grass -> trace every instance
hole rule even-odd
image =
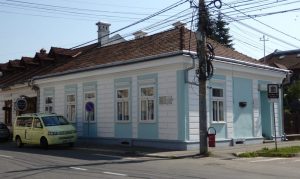
[[[286,147],[278,148],[278,150],[275,150],[275,148],[270,149],[266,147],[254,152],[247,152],[236,155],[239,157],[248,157],[246,158],[253,157],[293,157],[297,155],[297,153],[300,153],[300,146],[292,146],[290,147]]]

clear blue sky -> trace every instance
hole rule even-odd
[[[48,51],[51,46],[58,47],[69,48],[88,41],[97,38],[97,28],[95,23],[99,21],[103,21],[111,23],[111,31],[114,31],[160,10],[178,1],[179,0],[121,0],[117,1],[97,0],[6,0],[0,0],[0,64],[9,61],[7,60],[19,59],[23,56],[32,56],[43,47]],[[284,50],[289,50],[300,48],[300,11],[295,8],[300,8],[300,1],[294,0],[225,0],[221,12],[230,16],[234,20],[246,15],[238,11],[246,12],[246,14],[258,14],[295,9],[293,12],[289,12],[256,18],[259,22],[252,19],[243,20],[238,22],[231,22],[229,26],[235,49],[247,55],[258,59],[263,57],[263,42],[259,40],[266,32],[266,54],[273,52],[275,49]],[[120,32],[118,33],[124,36],[127,34],[134,32],[189,8],[189,2],[184,4],[150,20]],[[187,10],[176,17],[173,21],[161,23],[146,31],[150,33],[155,33],[167,28],[171,28],[171,24],[177,20],[181,20],[186,18],[192,14],[192,10]],[[216,14],[216,9],[212,9]],[[227,4],[233,7],[229,8]],[[185,21],[190,21],[190,18]]]

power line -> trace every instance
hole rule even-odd
[[[128,25],[113,32],[107,35],[108,36],[114,34],[130,27],[138,24],[145,21],[150,19],[158,15],[168,11],[183,4],[187,2],[189,0],[181,0],[177,2],[157,12],[140,20]],[[99,39],[97,38],[98,39],[91,40],[87,42],[81,44],[71,48],[72,49],[74,49],[90,43],[95,41]]]
[[[78,8],[63,6],[52,5],[46,4],[36,3],[23,1],[15,0],[7,0],[5,1],[12,2],[20,4],[36,5],[38,6],[49,7],[62,9],[66,9],[80,11],[97,12],[111,13],[116,14],[124,14],[128,15],[126,14],[139,15],[150,15],[148,14],[142,13],[126,12],[112,11],[98,10],[94,9]]]
[[[300,42],[300,40],[297,38],[290,35],[275,28],[260,21],[250,16],[250,17],[252,19],[260,23],[261,24],[262,24],[274,30],[287,36],[296,40]],[[246,16],[248,16],[250,15],[248,15],[237,9],[233,7],[232,7],[229,5],[225,3],[223,4],[228,5],[226,6],[230,7],[243,14]],[[299,47],[292,45],[297,48]]]

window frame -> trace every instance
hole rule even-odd
[[[96,115],[97,111],[96,109],[97,95],[96,90],[92,90],[94,91],[85,91],[83,94],[83,122],[86,123],[96,123],[97,119]],[[85,108],[87,102],[92,102],[94,105],[94,120],[92,121],[88,121],[86,118],[86,114],[87,112]],[[94,93],[94,97],[91,99],[86,100],[86,94],[90,94],[88,93]]]
[[[140,85],[139,88],[139,97],[138,95],[139,101],[138,99],[139,107],[139,112],[138,110],[139,116],[139,122],[142,123],[156,123],[157,121],[157,113],[156,104],[157,101],[156,96],[157,98],[156,85],[154,84],[150,84],[152,85]],[[150,100],[153,100],[153,120],[148,119],[149,114],[148,114],[149,112],[147,112],[147,119],[146,120],[142,120],[142,113],[141,115],[142,109],[142,100],[145,99],[148,101],[149,99],[150,97]],[[141,91],[142,88],[153,88],[153,95],[152,97],[148,96],[143,97]],[[148,105],[149,103],[147,102],[147,108],[146,106],[147,111],[149,110]]]
[[[65,93],[66,99],[66,104],[65,102],[66,112],[66,116],[67,120],[71,123],[76,123],[77,119],[77,98],[76,93],[67,93],[66,95]],[[73,117],[74,120],[71,120],[69,117],[69,108],[67,107],[71,106],[74,105],[75,107],[74,113],[73,115],[71,113],[71,117],[72,115]],[[68,100],[68,96],[72,96],[73,95],[74,97],[74,101],[70,102]]]
[[[226,123],[225,111],[225,89],[222,87],[218,87],[216,86],[211,88],[211,123],[216,124],[222,124]],[[218,89],[222,90],[222,97],[213,96],[213,91],[214,89]],[[214,106],[215,106],[214,103],[215,101],[217,104],[217,116],[215,121],[214,119],[214,113],[215,115]],[[222,109],[223,120],[220,120],[220,102],[222,102]]]
[[[116,88],[115,91],[115,115],[116,113],[115,121],[118,123],[127,123],[131,122],[132,117],[131,114],[131,104],[130,106],[131,102],[130,89],[129,87],[125,87],[121,88]],[[123,104],[127,102],[128,106],[127,104],[128,120],[123,120],[125,119],[119,120],[118,114],[119,116],[118,105],[119,102],[122,102],[122,112],[124,112],[123,109],[124,111]],[[128,95],[127,98],[118,98],[118,91],[121,90],[126,90],[128,91]],[[126,115],[122,114],[122,118],[123,117]]]

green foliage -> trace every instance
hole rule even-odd
[[[206,33],[207,37],[211,38],[211,39],[216,41],[225,46],[233,49],[233,48],[232,39],[231,41],[232,36],[229,34],[229,30],[231,30],[227,27],[229,24],[223,18],[222,14],[220,13],[219,12],[216,18],[213,17],[207,8],[206,6],[205,9],[204,13],[206,18],[204,22],[203,22],[205,25]]]
[[[284,100],[285,111],[289,112],[290,113],[294,111],[297,112],[299,110],[300,106],[300,100],[299,102],[300,96],[300,81],[296,81],[296,82],[288,86],[284,89],[285,93]]]
[[[232,45],[233,45],[232,43],[231,36],[229,34],[229,28],[227,27],[229,23],[223,20],[223,16],[219,13],[216,20],[213,22],[215,22],[215,26],[214,33],[212,37],[213,39],[222,44],[226,46],[226,47],[233,48]]]
[[[289,147],[278,148],[278,150],[274,149],[276,148],[269,149],[265,147],[260,150],[253,152],[247,152],[239,154],[238,157],[243,157],[247,158],[254,157],[288,157],[292,157],[296,156],[297,153],[300,153],[300,146],[293,146]]]

